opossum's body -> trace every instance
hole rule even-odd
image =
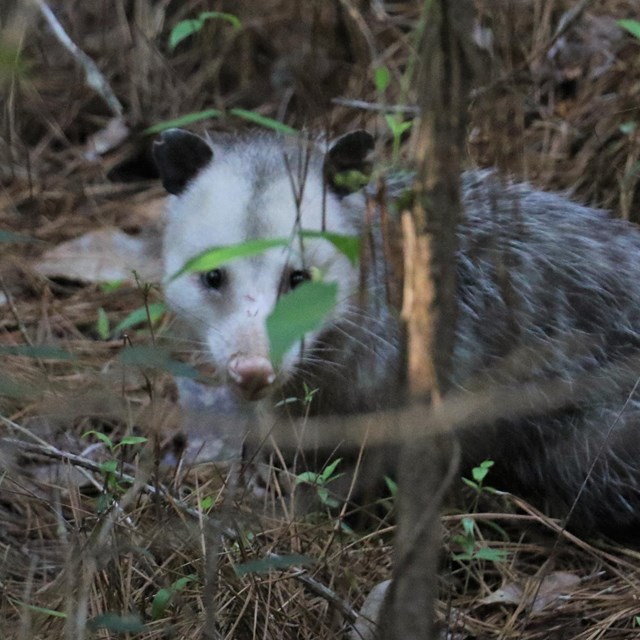
[[[536,411],[512,421],[495,421],[461,433],[463,460],[468,466],[488,458],[496,461],[493,482],[546,504],[552,514],[566,515],[601,446],[605,446],[571,520],[578,528],[624,535],[640,524],[640,402],[632,399],[618,417],[633,387],[640,349],[640,233],[630,225],[610,219],[603,213],[521,185],[502,182],[489,172],[469,172],[462,175],[465,217],[459,227],[457,337],[453,362],[453,383],[460,390],[496,383],[516,388],[525,382],[558,383],[582,389],[556,410]],[[249,258],[237,259],[207,275],[188,274],[171,281],[166,288],[168,301],[203,339],[218,369],[246,399],[300,397],[305,385],[318,391],[311,405],[320,414],[371,411],[401,402],[403,387],[399,320],[385,302],[383,264],[379,255],[368,278],[367,296],[359,296],[360,272],[325,239],[304,239],[302,252],[275,248]],[[165,243],[165,275],[174,275],[186,261],[207,248],[245,242],[254,238],[291,237],[298,228],[357,234],[362,230],[366,208],[365,192],[347,188],[335,177],[350,170],[365,172],[372,141],[361,131],[344,137],[326,152],[313,145],[302,147],[267,134],[205,142],[188,133],[172,131],[156,146],[156,156],[166,188],[173,194]],[[338,285],[338,305],[324,326],[290,349],[278,371],[270,363],[265,321],[279,297],[308,277],[315,268]],[[618,420],[610,438],[605,442],[606,432]]]

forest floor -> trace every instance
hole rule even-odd
[[[392,130],[414,114],[415,35],[421,2],[291,0],[86,2],[67,0],[49,5],[72,40],[97,64],[118,103],[108,102],[89,85],[78,59],[66,50],[35,3],[6,2],[0,10],[0,528],[0,638],[66,640],[85,638],[344,638],[369,591],[391,575],[393,499],[381,499],[376,511],[384,515],[364,532],[351,530],[334,511],[296,517],[289,498],[271,497],[276,503],[268,510],[238,484],[233,457],[241,447],[237,434],[206,413],[211,397],[195,385],[175,382],[190,354],[173,334],[173,320],[162,304],[159,263],[164,196],[149,154],[156,125],[183,117],[194,131],[230,131],[277,121],[331,136],[362,126],[379,135],[381,155],[391,157]],[[640,39],[616,22],[639,17],[637,0],[477,0],[478,20],[475,33],[486,77],[478,78],[470,110],[467,165],[496,168],[640,223]],[[635,548],[577,538],[513,495],[488,496],[483,509],[445,513],[439,618],[446,639],[622,639],[640,636],[640,555]],[[169,38],[179,21],[196,18],[212,8],[227,14],[204,20],[196,31],[172,47]],[[175,346],[170,357],[153,360],[148,348],[156,344]],[[232,413],[222,395],[213,397],[220,414]]]

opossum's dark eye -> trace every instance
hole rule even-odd
[[[304,282],[311,279],[311,274],[306,270],[296,270],[292,271],[289,277],[289,285],[292,290]]]
[[[211,289],[219,289],[222,285],[224,281],[224,271],[220,269],[214,269],[207,272],[200,273],[200,281],[202,285],[206,288]]]

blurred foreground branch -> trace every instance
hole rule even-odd
[[[460,190],[461,160],[466,132],[468,96],[472,78],[470,57],[474,7],[471,0],[434,0],[424,5],[424,31],[418,54],[422,63],[418,92],[421,115],[414,151],[417,169],[413,208],[402,215],[403,246],[405,254],[403,315],[407,328],[408,390],[413,401],[430,401],[437,410],[449,388],[457,317],[456,276],[457,224],[462,208]],[[458,467],[459,449],[452,433],[453,423],[448,428],[404,445],[401,453],[398,501],[398,521],[393,578],[383,606],[380,633],[384,640],[425,640],[435,638],[435,603],[438,592],[438,568],[441,539],[439,511],[444,494]]]

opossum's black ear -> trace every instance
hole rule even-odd
[[[325,178],[328,185],[337,195],[344,196],[362,189],[369,181],[373,164],[371,156],[374,148],[374,137],[364,130],[358,130],[344,135],[336,140],[329,149],[325,157],[324,170]]]
[[[196,176],[202,168],[210,162],[214,152],[206,141],[193,133],[179,129],[169,129],[160,134],[160,139],[153,143],[153,156],[159,171],[164,188],[170,193],[177,195],[184,190],[188,182]]]

